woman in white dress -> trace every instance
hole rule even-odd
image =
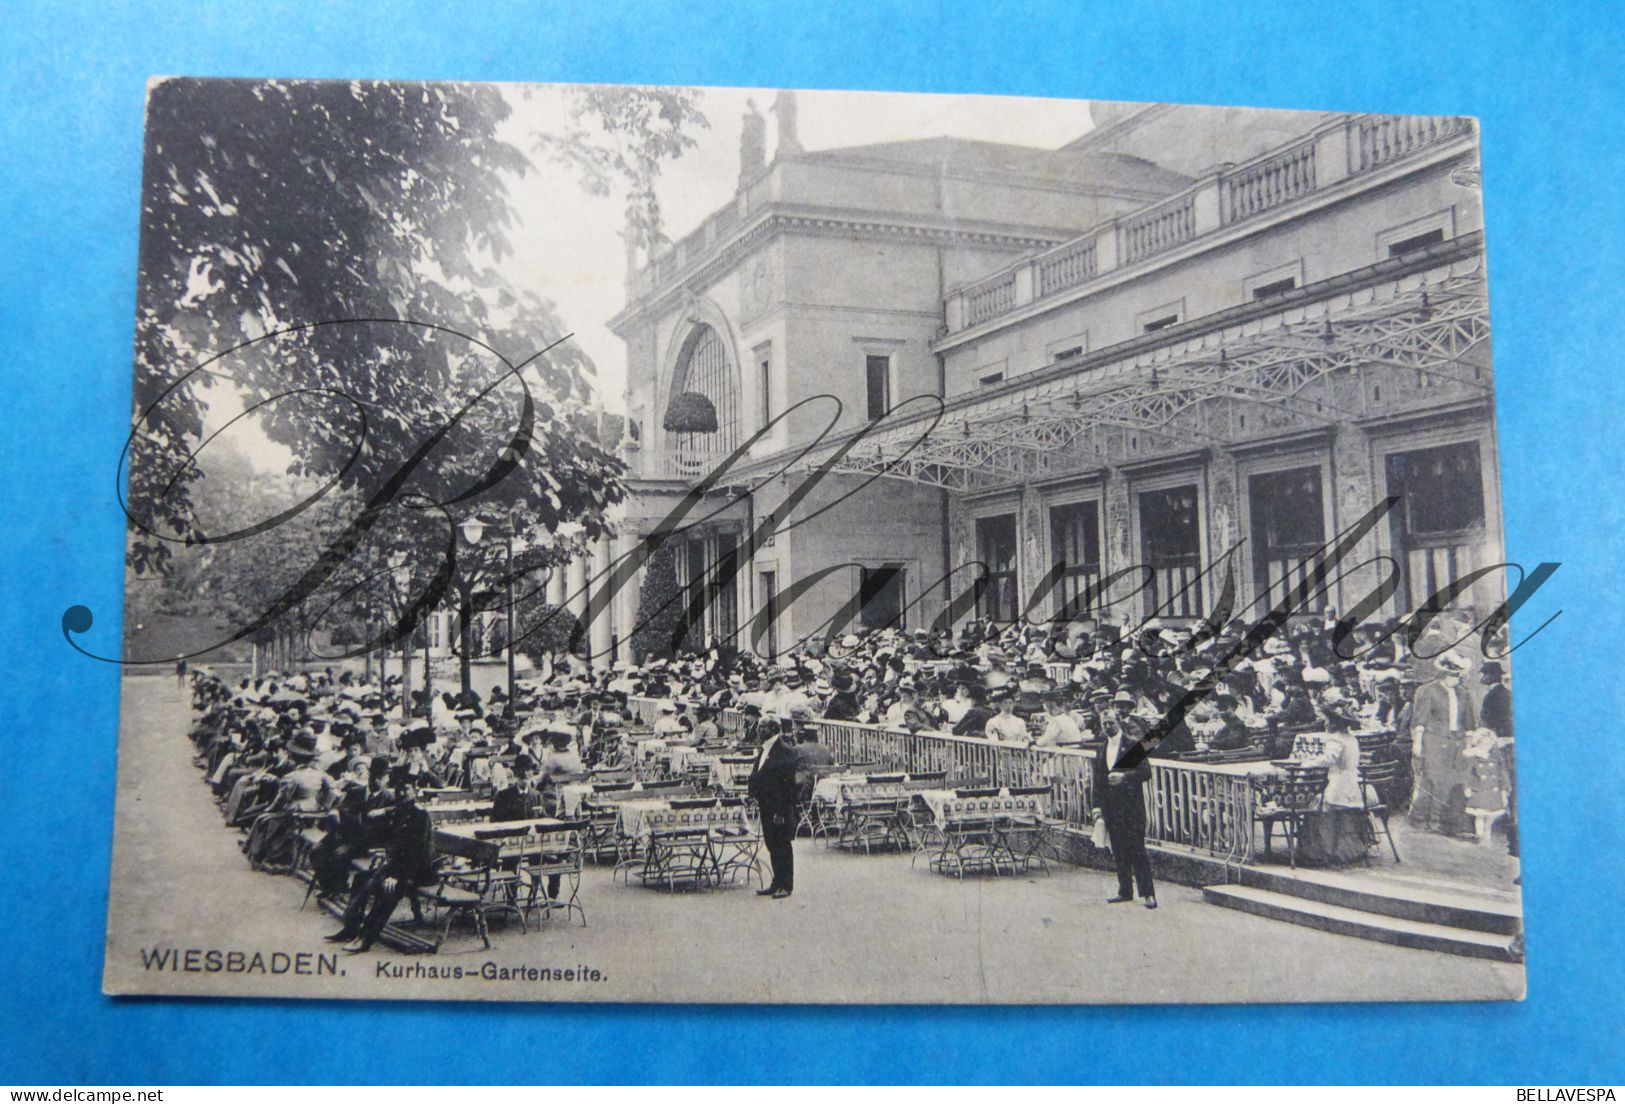
[[[1360,750],[1357,738],[1352,733],[1332,731],[1322,735],[1323,751],[1301,761],[1301,765],[1308,767],[1325,767],[1329,773],[1321,805],[1303,818],[1298,841],[1298,861],[1312,865],[1343,865],[1365,856],[1367,849],[1377,841],[1362,799],[1359,776]]]

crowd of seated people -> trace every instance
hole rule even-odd
[[[808,760],[830,761],[811,722],[844,721],[981,739],[1035,748],[1088,746],[1101,742],[1105,712],[1139,734],[1162,733],[1152,757],[1265,762],[1290,757],[1299,733],[1389,733],[1361,751],[1396,764],[1396,781],[1383,800],[1402,812],[1414,797],[1411,761],[1441,763],[1465,780],[1448,798],[1468,813],[1467,832],[1509,805],[1509,779],[1492,777],[1505,756],[1469,758],[1478,730],[1451,733],[1411,723],[1418,668],[1392,623],[1358,627],[1339,656],[1333,645],[1334,617],[1296,621],[1251,645],[1240,620],[1213,628],[1071,622],[1053,626],[972,622],[954,633],[891,629],[849,634],[769,660],[717,645],[699,653],[606,665],[593,675],[583,663],[550,663],[547,682],[519,686],[513,703],[502,695],[416,695],[402,722],[398,682],[363,683],[347,670],[229,681],[203,668],[193,672],[196,759],[228,822],[244,831],[243,850],[257,869],[288,870],[300,831],[315,823],[325,832],[310,861],[322,894],[357,897],[353,859],[385,847],[407,830],[400,810],[424,792],[452,788],[508,795],[503,808],[553,811],[553,786],[588,770],[635,766],[632,742],[623,738],[635,699],[657,699],[652,735],[670,746],[748,749],[776,731],[799,737]],[[1223,658],[1225,672],[1175,726],[1157,724]],[[1429,828],[1461,833],[1461,821],[1446,826],[1429,792]],[[389,894],[372,893],[372,912],[388,917]],[[365,915],[344,930],[365,940]]]
[[[746,743],[762,722],[846,721],[1034,747],[1098,746],[1103,739],[1102,711],[1157,739],[1150,756],[1202,762],[1296,762],[1334,772],[1330,795],[1348,801],[1339,740],[1299,741],[1301,734],[1349,734],[1359,751],[1352,761],[1394,764],[1383,793],[1365,796],[1403,813],[1416,801],[1428,810],[1413,820],[1429,830],[1487,840],[1488,825],[1510,813],[1510,726],[1504,706],[1495,711],[1504,721],[1495,732],[1472,725],[1476,698],[1453,687],[1470,664],[1452,646],[1472,634],[1470,624],[1447,618],[1433,622],[1414,656],[1403,627],[1393,620],[1355,625],[1339,645],[1336,612],[1296,619],[1254,640],[1243,620],[1193,626],[1075,621],[1049,625],[970,623],[956,632],[892,629],[849,634],[767,662],[723,648],[635,666],[618,662],[601,685],[637,696],[670,699],[655,725],[675,743],[725,709],[741,713]],[[1419,685],[1435,688],[1421,697],[1434,704],[1448,694],[1450,725],[1413,709]],[[1485,664],[1485,683],[1499,684],[1500,666]],[[1207,693],[1192,694],[1216,668],[1221,672]],[[1177,711],[1179,724],[1158,723]]]
[[[723,709],[736,708],[750,716],[811,717],[1046,746],[1084,742],[1092,733],[1090,699],[1128,695],[1137,716],[1158,719],[1224,654],[1240,642],[1243,628],[1239,620],[1205,637],[1152,622],[1126,637],[1114,626],[1053,628],[975,623],[949,638],[920,630],[850,634],[817,651],[801,650],[773,663],[714,649],[703,655],[633,666],[620,662],[605,679],[630,695],[674,699],[680,712],[656,720],[657,734],[700,730]],[[1297,623],[1230,667],[1218,684],[1152,752],[1171,757],[1255,748],[1262,756],[1286,754],[1294,731],[1318,728],[1398,727],[1414,680],[1396,635],[1352,661],[1339,661],[1332,649],[1329,623]],[[1374,628],[1356,635],[1373,641],[1381,632]]]
[[[379,685],[357,681],[349,671],[268,675],[231,681],[203,667],[192,671],[194,764],[201,769],[227,824],[242,830],[241,847],[255,870],[292,873],[303,843],[313,887],[321,896],[345,907],[344,939],[357,951],[369,949],[404,897],[421,916],[418,889],[437,879],[433,841],[420,801],[437,790],[489,797],[491,820],[508,821],[555,814],[558,784],[584,775],[587,756],[595,761],[619,754],[618,731],[626,714],[625,694],[555,689],[528,693],[511,711],[499,689],[485,712],[477,695],[418,696],[405,721],[391,721],[401,711],[398,681]],[[551,877],[547,892],[556,896],[559,881]]]

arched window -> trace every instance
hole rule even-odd
[[[722,336],[711,325],[701,324],[689,335],[679,356],[671,390],[671,403],[676,407],[684,394],[695,393],[704,396],[715,409],[715,431],[671,430],[671,439],[678,450],[729,453],[737,447],[739,414],[737,373]]]

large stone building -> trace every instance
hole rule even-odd
[[[1270,599],[1310,568],[1320,548],[1390,494],[1402,497],[1312,605],[1349,609],[1375,589],[1390,559],[1398,583],[1383,612],[1400,613],[1477,567],[1499,562],[1501,544],[1476,137],[1469,120],[1095,104],[1095,129],[1057,151],[942,138],[807,152],[784,129],[771,162],[747,147],[737,188],[695,231],[628,271],[627,304],[611,325],[626,343],[631,496],[616,536],[559,581],[566,598],[655,527],[724,456],[751,442],[693,511],[678,547],[678,579],[706,589],[699,635],[729,637],[765,608],[778,614],[757,648],[776,652],[851,612],[856,625],[928,626],[957,594],[970,595],[950,617],[1163,616],[1177,621],[1211,614],[1222,575],[1204,567],[1231,564],[1240,607]],[[624,588],[593,628],[595,653],[623,648],[636,614],[637,587]],[[746,538],[823,464],[830,471],[756,548]],[[715,413],[715,430],[682,420],[698,393]],[[1501,580],[1487,577],[1463,601],[1498,598]]]

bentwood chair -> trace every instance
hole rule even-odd
[[[294,876],[305,880],[307,885],[306,891],[300,907],[302,911],[311,899],[318,891],[318,880],[311,864],[311,859],[326,836],[326,831],[313,823],[299,828],[294,841],[294,855],[292,869]]]
[[[1328,777],[1328,768],[1287,764],[1282,767],[1283,775],[1275,787],[1272,800],[1257,812],[1256,818],[1264,827],[1266,861],[1270,856],[1274,825],[1280,824],[1289,845],[1290,866],[1295,869],[1299,839],[1304,821],[1309,814],[1321,810]]]
[[[710,832],[710,842],[718,884],[725,880],[731,884],[742,875],[748,887],[753,879],[759,884],[765,884],[761,861],[762,836],[758,825],[752,822],[748,815],[741,815],[736,818],[720,816]]]
[[[817,799],[813,795],[819,781],[826,776],[843,773],[847,768],[834,764],[805,767],[798,771],[798,796],[797,836],[805,835],[811,838],[824,838],[826,842],[839,830],[839,819],[831,802]]]
[[[1379,824],[1388,841],[1396,864],[1401,862],[1389,825],[1390,808],[1388,795],[1397,782],[1400,764],[1394,761],[1361,764],[1358,771],[1361,796],[1364,809],[1374,822]]]
[[[514,876],[492,867],[476,868],[448,867],[441,871],[441,881],[427,893],[427,899],[444,923],[433,945],[436,951],[443,945],[453,923],[460,918],[472,920],[486,950],[491,948],[488,919],[493,914],[511,913],[526,927],[525,913],[515,902],[513,888]]]
[[[621,857],[621,843],[617,833],[618,811],[614,805],[596,803],[589,798],[582,801],[581,809],[586,825],[584,845],[586,856],[593,862],[618,862]]]
[[[585,855],[585,840],[590,825],[586,819],[562,822],[534,832],[527,840],[535,840],[538,850],[532,855],[528,847],[516,870],[516,880],[513,890],[515,901],[526,921],[532,912],[539,911],[538,930],[554,911],[563,911],[567,920],[571,912],[579,914],[582,926],[587,926],[585,909],[580,900],[580,884]],[[558,894],[550,896],[547,891],[549,880],[559,878]]]

